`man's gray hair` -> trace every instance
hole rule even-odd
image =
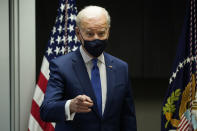
[[[96,11],[97,13],[100,12],[104,13],[106,15],[108,27],[110,27],[111,20],[110,16],[108,12],[105,8],[97,6],[87,6],[81,10],[76,17],[76,24],[80,29],[81,25],[80,27],[81,21],[82,19],[90,17],[89,15],[88,17],[88,13],[90,13],[92,11]]]

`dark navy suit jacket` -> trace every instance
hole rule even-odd
[[[40,113],[42,120],[49,122],[56,122],[55,130],[58,131],[137,131],[136,124],[135,110],[134,106],[128,73],[128,66],[125,62],[106,53],[104,53],[105,62],[106,66],[107,84],[107,91],[106,104],[104,112],[102,117],[99,115],[96,102],[96,98],[94,94],[85,64],[79,50],[68,54],[57,58],[51,61],[50,66],[50,77],[48,83],[47,88],[44,99],[40,109]],[[65,110],[65,105],[66,101],[75,97],[84,94],[88,96],[92,99],[94,104],[91,112],[87,113],[76,113],[73,121],[66,121]]]

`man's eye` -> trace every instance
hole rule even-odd
[[[87,36],[93,36],[93,33],[87,33]]]
[[[106,33],[103,32],[99,33],[99,36],[104,36],[105,34]]]

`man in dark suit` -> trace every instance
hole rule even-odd
[[[104,8],[96,6],[88,6],[79,12],[76,19],[77,26],[76,29],[76,33],[78,38],[82,44],[78,50],[63,56],[57,58],[51,61],[50,66],[50,75],[44,100],[41,106],[40,111],[41,118],[45,121],[52,122],[56,122],[55,130],[58,131],[137,131],[136,123],[135,110],[132,95],[128,73],[128,67],[127,63],[104,52],[103,52],[107,44],[107,40],[109,36],[110,22],[110,17],[108,13]]]

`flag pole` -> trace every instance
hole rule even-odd
[[[65,41],[64,46],[65,44],[65,50],[64,54],[67,54],[68,52],[68,45],[67,41],[68,37],[67,39],[68,35],[67,37],[67,31],[68,17],[67,18],[68,13],[67,15],[68,11],[67,8],[68,4],[68,0],[65,0]]]
[[[192,49],[193,43],[193,0],[190,0],[190,59],[192,58],[193,52],[192,54],[193,51],[193,47]],[[190,119],[189,126],[190,124],[189,129],[190,131],[192,128],[191,122],[192,116],[191,111],[192,113],[192,62],[190,62],[190,68],[189,66],[190,72],[189,76],[190,78],[190,92],[189,97],[190,95],[189,99],[190,103],[189,105],[190,105],[189,109],[190,113]]]

